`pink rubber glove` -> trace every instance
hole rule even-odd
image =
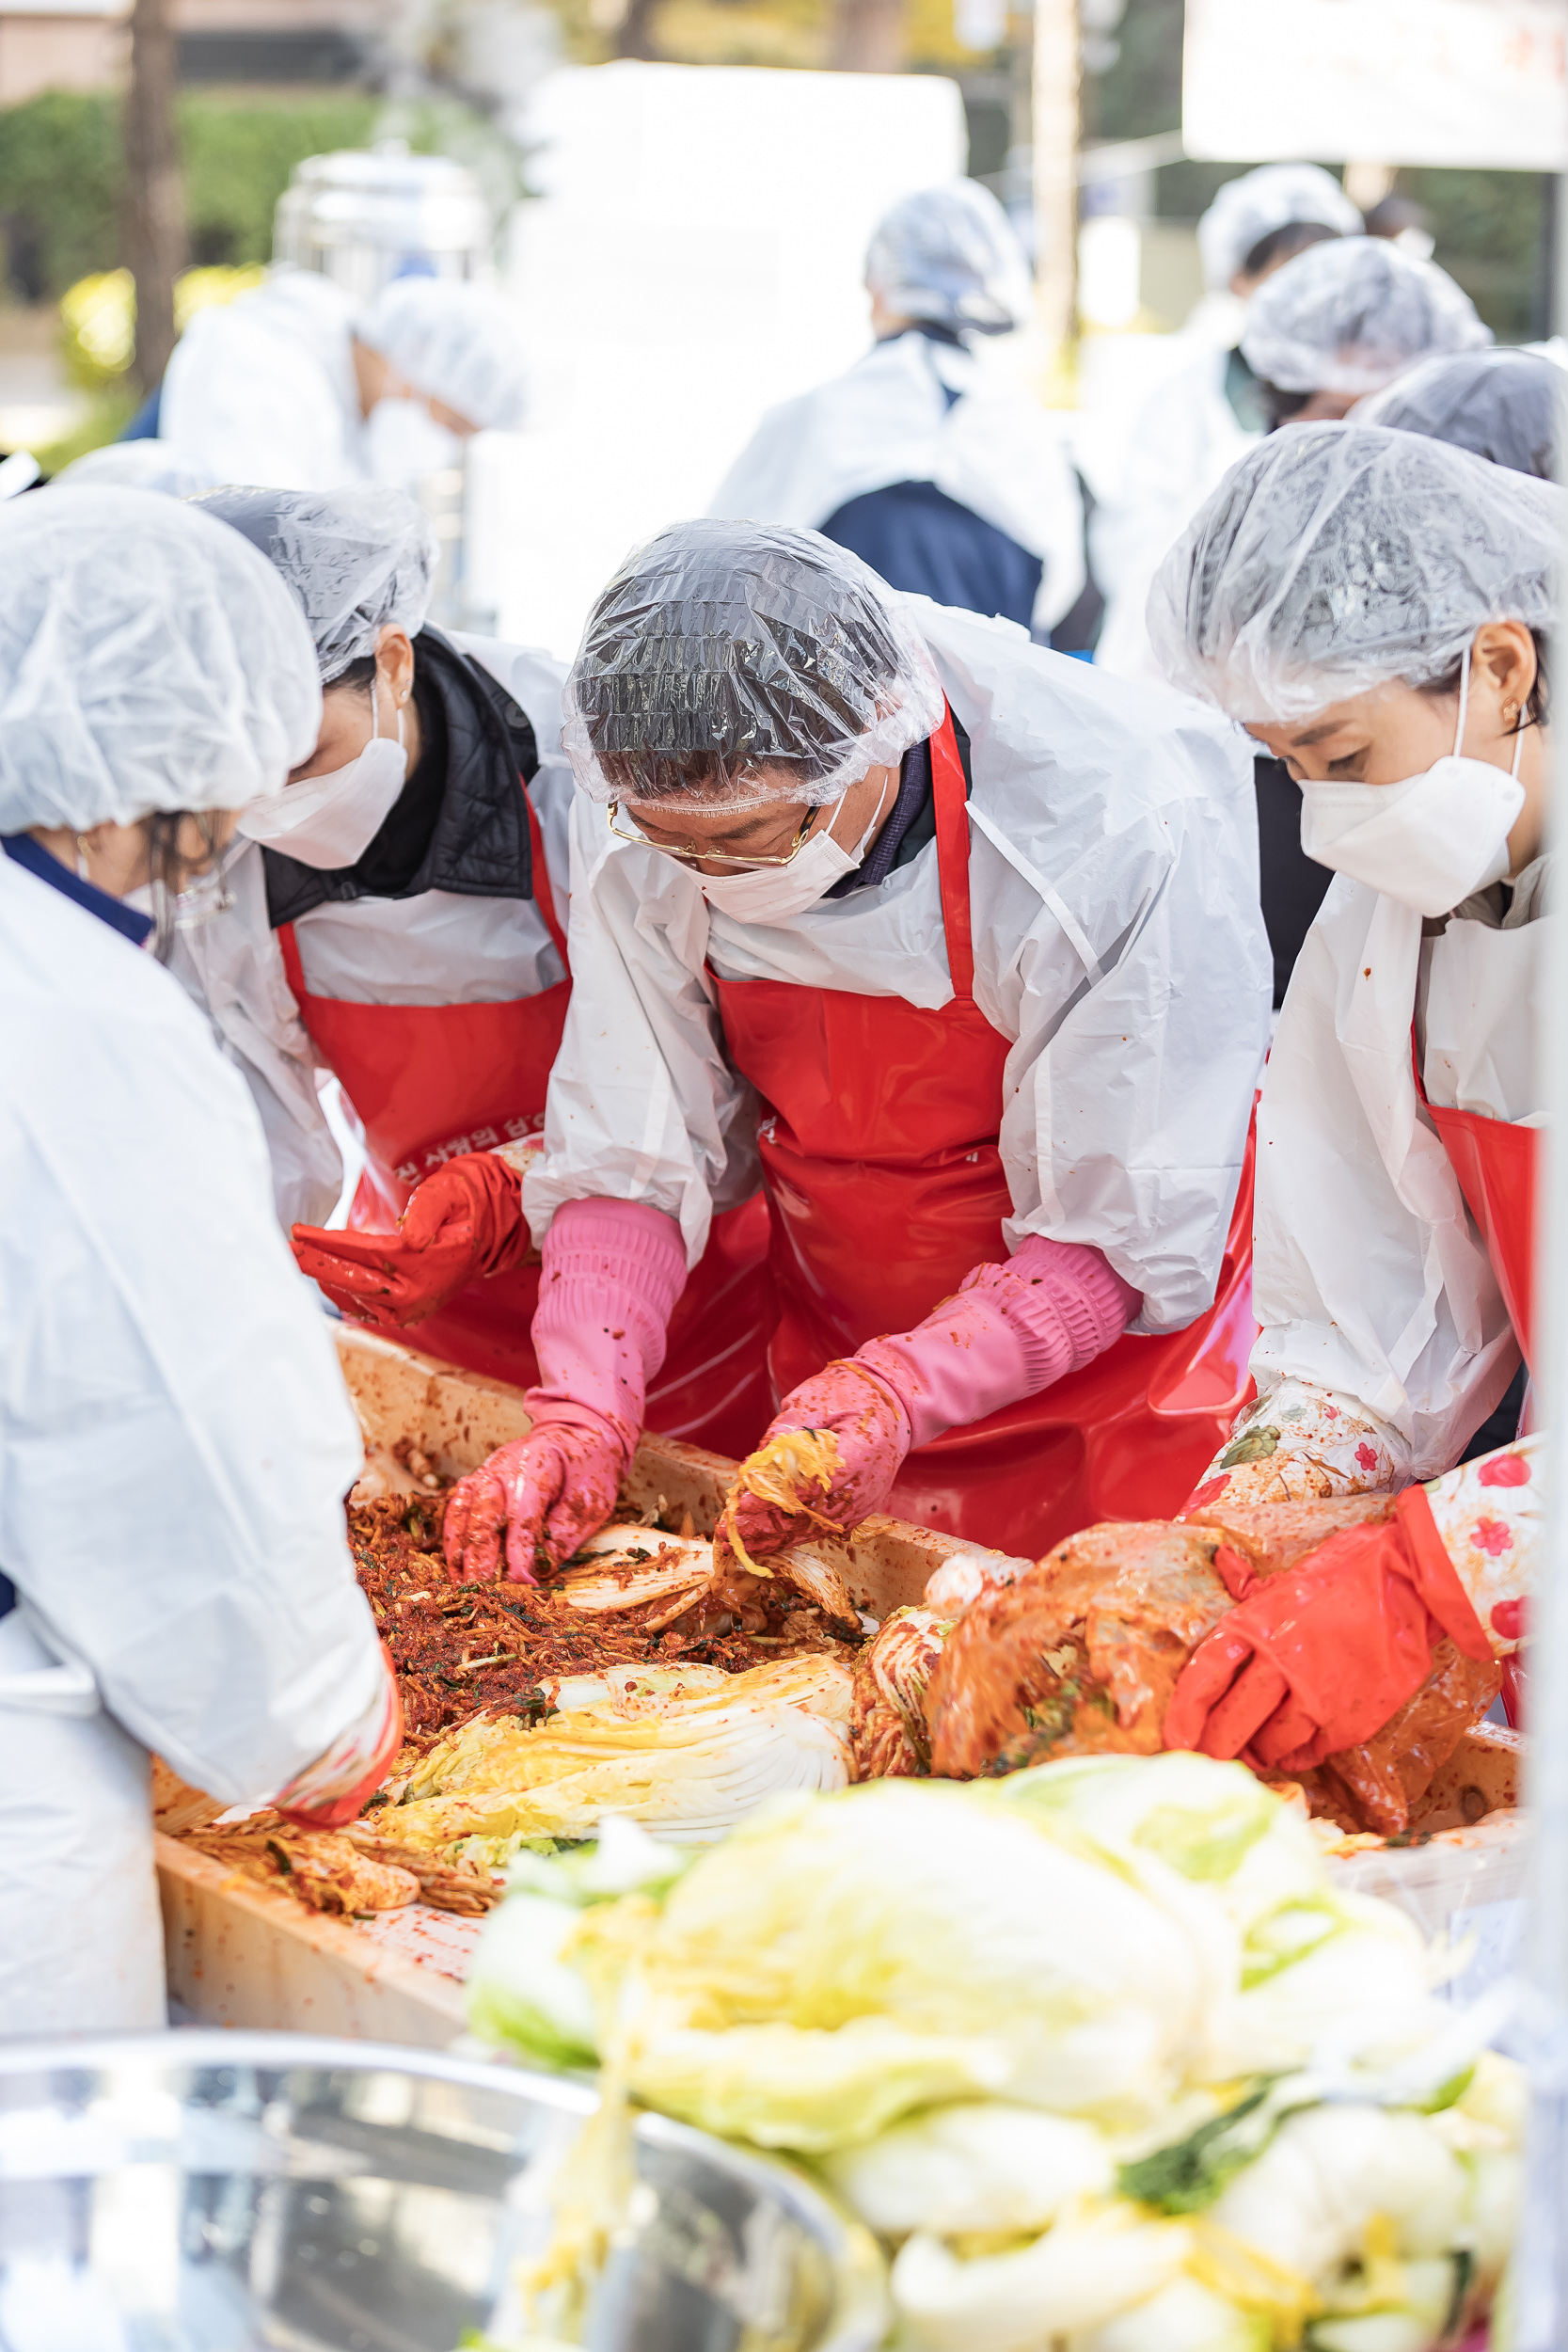
[[[958,1291],[909,1333],[879,1337],[797,1387],[783,1402],[767,1434],[800,1428],[832,1429],[838,1441],[841,1467],[826,1498],[814,1500],[822,1516],[846,1530],[884,1506],[906,1454],[952,1427],[974,1422],[1088,1364],[1122,1333],[1140,1298],[1092,1248],[1030,1236],[1005,1264],[982,1263],[966,1277]],[[806,1514],[788,1515],[751,1495],[741,1495],[735,1511],[736,1529],[748,1552],[760,1556],[809,1539],[815,1523]]]
[[[687,1278],[685,1250],[674,1220],[644,1204],[595,1198],[566,1203],[557,1214],[543,1247],[540,1295],[531,1333],[542,1381],[526,1397],[534,1425],[526,1437],[499,1449],[453,1488],[447,1504],[442,1541],[450,1575],[468,1581],[494,1579],[499,1572],[503,1530],[508,1578],[533,1583],[539,1557],[553,1569],[606,1521],[641,1435],[647,1385],[663,1364],[668,1321]]]

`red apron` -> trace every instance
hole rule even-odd
[[[367,1158],[349,1217],[356,1231],[394,1228],[417,1182],[450,1158],[542,1131],[548,1075],[560,1045],[571,988],[569,977],[532,996],[501,1002],[431,1006],[366,1005],[314,995],[306,986],[293,924],[277,932],[288,979],[311,1041],[339,1080],[363,1128]],[[715,1220],[707,1249],[672,1316],[666,1363],[648,1398],[647,1423],[664,1433],[739,1454],[752,1445],[769,1409],[765,1350],[771,1311],[766,1263],[767,1210],[761,1196]],[[412,1344],[467,1369],[525,1387],[538,1378],[530,1330],[538,1293],[537,1264],[475,1281],[408,1333]],[[536,906],[564,963],[567,945],[555,910],[536,813],[526,794]]]
[[[759,1139],[772,1219],[772,1269],[781,1311],[768,1359],[779,1393],[877,1334],[914,1327],[979,1263],[1006,1260],[1001,1227],[1012,1205],[998,1149],[1004,1064],[1010,1047],[974,1003],[966,789],[949,715],[931,745],[941,895],[954,1000],[936,1012],[894,1000],[772,981],[714,979],[730,1056],[765,1099]],[[1121,1339],[1082,1373],[912,1453],[896,1482],[889,1507],[903,1517],[982,1543],[1037,1556],[1065,1535],[1103,1517],[1167,1516],[1177,1511],[1225,1437],[1245,1393],[1255,1328],[1250,1305],[1252,1148],[1250,1137],[1215,1303],[1193,1327],[1171,1336]]]
[[[1417,1090],[1447,1152],[1465,1200],[1480,1232],[1526,1361],[1532,1369],[1532,1300],[1536,1193],[1540,1167],[1542,1130],[1486,1116],[1436,1105],[1429,1101],[1423,1080],[1413,1022],[1412,1047]]]

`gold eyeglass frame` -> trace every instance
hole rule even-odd
[[[792,863],[805,846],[810,829],[819,810],[814,806],[803,820],[791,850],[784,855],[738,857],[705,849],[684,849],[655,842],[639,832],[628,832],[616,822],[623,803],[617,799],[608,803],[608,829],[614,837],[655,850],[657,853],[693,864],[710,863],[750,870],[784,867]]]

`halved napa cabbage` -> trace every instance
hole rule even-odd
[[[1174,2280],[1149,2298],[1096,2328],[1071,2339],[1070,2352],[1271,2352],[1277,2338],[1268,2313],[1241,2307],[1185,2275]]]
[[[1144,1757],[1110,1756],[1066,1758],[1008,1776],[990,1786],[993,1799],[1048,1821],[1070,1821],[1112,1852],[1128,1848],[1152,1853],[1182,1876],[1210,1889],[1244,1937],[1280,1911],[1314,1911],[1330,1894],[1330,1881],[1317,1842],[1304,1816],[1270,1790],[1244,1766],[1183,1752]]]
[[[470,2029],[488,2043],[514,2045],[547,2066],[593,2065],[598,2054],[598,2033],[591,1988],[562,1954],[577,1930],[579,1915],[576,1906],[533,1894],[513,1893],[487,1919],[466,1982]]]
[[[980,2098],[1002,2088],[1009,2069],[1006,2050],[981,2038],[909,2030],[891,2019],[870,2016],[829,2031],[775,2024],[737,2026],[721,2033],[665,2023],[650,2033],[632,2035],[628,2069],[629,2085],[642,2102],[722,2137],[747,2138],[762,2146],[816,2154],[874,2135],[907,2111],[937,2102]],[[592,1932],[595,1914],[578,1937]]]
[[[1452,2021],[1452,2010],[1432,1994],[1433,1961],[1418,1930],[1405,1913],[1377,1899],[1336,1892],[1324,1908],[1323,1928],[1297,1952],[1284,1951],[1272,1970],[1258,1973],[1232,2004],[1227,2031],[1235,2073],[1274,2072],[1332,2058],[1365,2064],[1387,2063],[1438,2037]],[[1269,1926],[1281,1930],[1297,1915],[1281,1912]],[[1254,1935],[1255,1956],[1263,1938]]]
[[[1061,2335],[1097,2327],[1158,2292],[1180,2274],[1190,2251],[1190,2233],[1181,2223],[1146,2221],[1135,2207],[1122,2202],[1063,2222],[1017,2249],[964,2260],[938,2237],[922,2233],[909,2238],[894,2263],[890,2283],[906,2342],[925,2352],[1046,2352]]]
[[[715,1679],[711,1669],[688,1670],[673,1691],[655,1686],[661,1670],[625,1666],[608,1671],[610,1697],[593,1706],[558,1713],[531,1729],[513,1718],[467,1724],[425,1759],[395,1813],[399,1841],[420,1850],[439,1849],[463,1838],[588,1837],[607,1813],[639,1821],[676,1843],[702,1843],[721,1837],[767,1798],[779,1792],[843,1788],[851,1770],[845,1734],[852,1689],[850,1672],[830,1655],[812,1655]]]
[[[999,2100],[933,2107],[897,2123],[866,2145],[828,2155],[822,2167],[837,2190],[875,2232],[895,2237],[921,2229],[939,2235],[1040,2230],[1073,2198],[1102,2195],[1114,2185],[1115,2165],[1105,2139],[1092,2125]]]
[[[832,2037],[874,2019],[908,2034],[972,2040],[977,2050],[1005,2053],[1005,2077],[973,2083],[1025,2104],[1135,2121],[1159,2108],[1229,1990],[1212,1941],[1123,1875],[1061,1845],[1035,1823],[974,1803],[964,1788],[885,1780],[826,1798],[781,1800],[704,1857],[672,1891],[640,1950],[639,1971],[650,2003],[631,2068],[634,2088],[664,2104],[656,2033],[695,2028],[708,2040],[681,2065],[678,2113],[703,2122],[721,2105],[729,2128],[773,2144],[828,2147],[864,2138],[922,2099],[913,2089],[872,2122],[855,2120],[831,2080]],[[743,2050],[729,2029],[755,2026],[829,2038],[810,2067],[820,2114],[795,2090],[781,2107],[773,2073],[747,2094]],[[859,2058],[846,2051],[846,2072],[860,2075]]]
[[[1341,2265],[1364,2255],[1370,2224],[1380,2219],[1389,2227],[1398,2256],[1439,2255],[1457,2243],[1465,2222],[1469,2187],[1465,2169],[1426,2117],[1410,2112],[1346,2103],[1305,2108],[1286,2118],[1262,2153],[1233,2179],[1212,2209],[1211,2220],[1261,2253],[1322,2289],[1332,2284]]]
[[[1388,2056],[1437,2034],[1447,2011],[1430,1997],[1430,1961],[1418,1930],[1395,1906],[1337,1889],[1305,1818],[1241,1765],[1174,1752],[1148,1758],[1107,1756],[1062,1759],[985,1786],[988,1800],[1064,1833],[1074,1829],[1114,1862],[1152,1858],[1212,1899],[1240,1934],[1240,1979],[1207,2053],[1198,2054],[1192,2071],[1211,2078],[1278,2072],[1307,2064],[1348,2031],[1367,2056]]]
[[[613,1614],[660,1600],[674,1602],[687,1593],[694,1597],[712,1581],[712,1542],[671,1535],[656,1529],[622,1526],[607,1529],[581,1546],[572,1565],[556,1579],[551,1591],[570,1607],[591,1614]]]

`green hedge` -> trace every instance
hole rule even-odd
[[[29,279],[40,296],[53,300],[88,271],[113,268],[121,262],[120,206],[123,171],[118,101],[110,94],[55,92],[0,112],[0,228],[5,235],[13,287]],[[372,135],[381,102],[358,93],[290,102],[192,93],[179,100],[192,261],[243,264],[270,260],[274,208],[298,160],[330,149],[365,145]]]

